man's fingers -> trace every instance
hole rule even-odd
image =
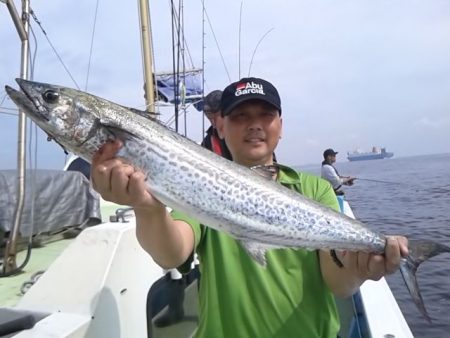
[[[399,243],[401,253],[402,257],[405,257],[409,255],[408,244],[408,240],[406,237],[400,236],[401,237],[397,237],[397,239]]]
[[[117,159],[113,159],[100,163],[92,167],[91,177],[91,181],[93,186],[95,190],[101,194],[111,191],[111,170],[116,166],[121,165],[121,161]]]
[[[395,237],[387,237],[385,253],[385,258],[386,260],[385,265],[386,271],[389,275],[390,274],[394,272],[398,269],[400,263],[401,255],[400,245],[399,238]]]
[[[368,268],[368,273],[367,277],[372,280],[378,280],[386,274],[385,259],[384,255],[370,254],[369,260],[368,263],[369,267]]]
[[[145,176],[142,172],[138,171],[135,171],[130,177],[128,189],[128,193],[132,196],[137,200],[145,200],[149,198],[149,195],[146,189],[146,185],[143,183],[145,180]]]
[[[342,252],[337,252],[338,256],[338,258],[340,258],[345,268],[355,269],[356,266],[358,261],[357,254],[356,252],[346,251],[340,251]]]
[[[115,141],[108,142],[103,145],[94,155],[92,161],[92,165],[94,166],[107,160],[114,158],[114,157],[118,151],[122,146],[122,142],[119,140],[113,140]]]
[[[129,182],[130,177],[135,171],[133,167],[125,164],[126,165],[114,166],[111,170],[110,181],[111,193],[115,195],[129,194],[128,190]]]

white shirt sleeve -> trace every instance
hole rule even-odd
[[[325,179],[330,182],[334,190],[338,190],[343,183],[343,180],[339,177],[334,169],[331,165],[322,165],[321,173],[321,177]]]

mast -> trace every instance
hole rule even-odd
[[[17,251],[17,242],[21,220],[25,197],[25,190],[26,158],[25,154],[26,136],[26,116],[23,111],[19,110],[18,121],[18,136],[17,159],[17,193],[18,198],[15,213],[14,222],[5,249],[3,265],[3,275],[13,274],[17,269],[16,257]],[[21,41],[21,63],[20,78],[24,79],[28,79],[29,47],[28,32],[29,34],[29,24],[30,0],[22,0],[22,14],[20,17],[17,11],[12,0],[2,0],[6,4],[18,33]]]
[[[144,74],[144,87],[146,103],[146,110],[151,113],[156,112],[155,99],[154,83],[153,60],[153,55],[151,31],[150,20],[150,13],[148,0],[138,0],[139,10],[140,29],[141,33],[142,58]]]

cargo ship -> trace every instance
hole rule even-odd
[[[386,148],[375,147],[375,145],[370,152],[362,152],[358,150],[351,152],[347,152],[347,159],[350,161],[357,161],[372,160],[379,159],[390,158],[394,156],[394,152],[388,152],[387,153]]]

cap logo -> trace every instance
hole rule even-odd
[[[239,96],[249,94],[256,94],[265,95],[263,86],[264,85],[255,83],[252,81],[253,82],[240,83],[236,85],[236,87],[235,96]]]

